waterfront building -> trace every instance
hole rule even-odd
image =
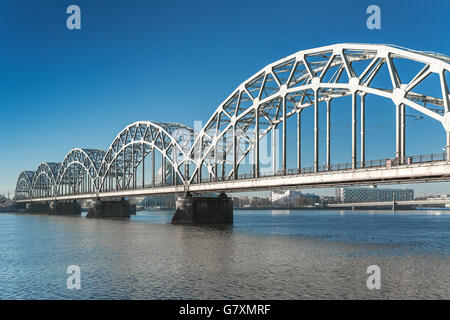
[[[315,203],[319,203],[319,196],[312,194],[304,194],[300,192],[302,191],[296,190],[289,190],[285,191],[272,191],[271,198],[273,206],[280,207],[297,207],[307,205],[314,205]]]
[[[381,202],[394,201],[414,200],[414,189],[405,189],[383,188],[378,188],[375,186],[373,187],[344,187],[336,188],[336,201],[339,203],[346,203],[369,202]]]

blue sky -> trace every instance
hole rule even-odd
[[[300,50],[341,42],[390,43],[418,50],[428,50],[450,55],[448,12],[450,8],[448,1],[244,1],[181,1],[93,0],[49,1],[1,0],[0,5],[0,193],[14,189],[18,174],[24,169],[33,170],[43,161],[60,162],[72,147],[81,147],[106,149],[120,130],[128,124],[138,120],[181,122],[192,127],[195,120],[206,120],[235,87],[269,63]],[[410,117],[406,126],[413,128],[407,142],[407,154],[439,153],[445,142],[442,128],[430,119],[416,120]],[[376,111],[368,114],[368,159],[386,157],[386,143],[391,149],[395,142],[379,136],[393,129],[393,119],[387,111],[385,116]],[[81,7],[82,30],[66,29],[66,9],[71,3]],[[366,29],[366,7],[375,3],[381,7],[381,30]],[[336,140],[340,140],[338,130],[348,146],[347,118],[340,118],[338,113],[335,120]],[[425,192],[446,192],[447,184],[420,184],[416,189]],[[341,163],[348,157],[348,150],[341,151],[340,142],[336,141],[335,156]],[[310,142],[312,155],[312,130],[304,133],[306,147]]]

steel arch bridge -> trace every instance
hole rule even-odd
[[[242,83],[220,104],[199,132],[181,124],[140,121],[127,126],[116,137],[107,150],[72,149],[61,163],[42,163],[35,172],[25,171],[19,175],[16,190],[16,199],[20,201],[81,198],[172,193],[187,191],[229,191],[294,186],[330,186],[339,184],[414,181],[447,180],[450,175],[450,104],[449,87],[450,57],[432,52],[421,52],[390,45],[366,44],[335,44],[301,51],[268,65]],[[391,100],[396,112],[395,156],[379,161],[366,161],[365,132],[366,95],[374,95]],[[407,156],[405,149],[405,125],[406,107],[441,123],[446,134],[446,153],[420,157]],[[340,166],[331,164],[330,147],[330,111],[333,100],[347,96],[351,98],[352,119],[351,123],[352,141],[351,163]],[[312,168],[302,168],[302,142],[301,131],[302,111],[312,107],[314,116],[314,161]],[[292,116],[296,117],[296,168],[287,167],[287,121],[287,120]],[[262,174],[260,167],[261,142],[271,134],[272,172]],[[326,161],[324,166],[319,163],[319,112],[323,108],[326,113]],[[412,62],[421,66],[411,79],[398,71],[398,61]],[[431,95],[418,90],[420,84],[432,77],[437,77],[439,85],[433,89],[440,94]],[[250,173],[239,174],[239,169],[250,159],[252,168]],[[275,155],[281,149],[280,164],[281,170],[277,170]],[[274,132],[281,127],[281,143]],[[160,168],[156,173],[156,160]],[[357,129],[360,134],[358,147]],[[358,108],[360,117],[357,121]]]

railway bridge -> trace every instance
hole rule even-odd
[[[28,205],[28,209],[47,207],[54,211],[74,211],[74,201],[82,199],[96,199],[97,216],[109,211],[127,215],[123,201],[112,201],[119,198],[157,194],[178,194],[178,208],[174,218],[180,222],[232,222],[232,205],[225,192],[286,188],[412,182],[447,181],[450,176],[450,106],[449,85],[450,57],[432,52],[422,52],[391,45],[371,44],[347,44],[343,43],[300,51],[266,66],[238,86],[216,109],[202,128],[195,130],[183,124],[140,121],[129,125],[118,134],[107,149],[74,148],[59,162],[42,162],[35,171],[21,171],[16,185],[15,198],[17,204]],[[395,152],[383,159],[366,159],[366,99],[371,96],[380,97],[393,106],[396,128],[391,137],[395,144]],[[425,155],[406,154],[406,119],[408,110],[441,123],[442,127],[442,152]],[[333,103],[348,96],[351,113],[351,150],[346,163],[332,162],[331,111],[340,112]],[[309,108],[312,112],[313,142],[312,150],[305,150],[302,134],[303,115]],[[419,67],[411,74],[406,75],[399,71],[398,64],[412,63]],[[190,193],[218,192],[220,196],[216,200],[190,196]],[[260,158],[270,150],[270,169],[262,170]],[[304,166],[302,161],[306,151],[313,156],[312,166]],[[319,119],[323,116],[325,124],[325,139],[320,139]],[[421,85],[432,78],[438,80],[433,87]],[[288,153],[295,153],[295,161],[289,161]]]

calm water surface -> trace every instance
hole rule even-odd
[[[403,211],[394,213],[379,211],[243,211],[235,210],[235,224],[231,227],[174,226],[169,224],[173,212],[155,211],[140,212],[129,220],[95,220],[82,217],[64,217],[6,214],[0,214],[0,299],[300,299],[304,298],[359,299],[450,298],[450,211]],[[66,286],[66,270],[69,265],[78,265],[81,269],[81,290],[68,290]],[[369,265],[378,265],[381,269],[381,290],[368,290],[366,285],[367,275],[366,270]]]

